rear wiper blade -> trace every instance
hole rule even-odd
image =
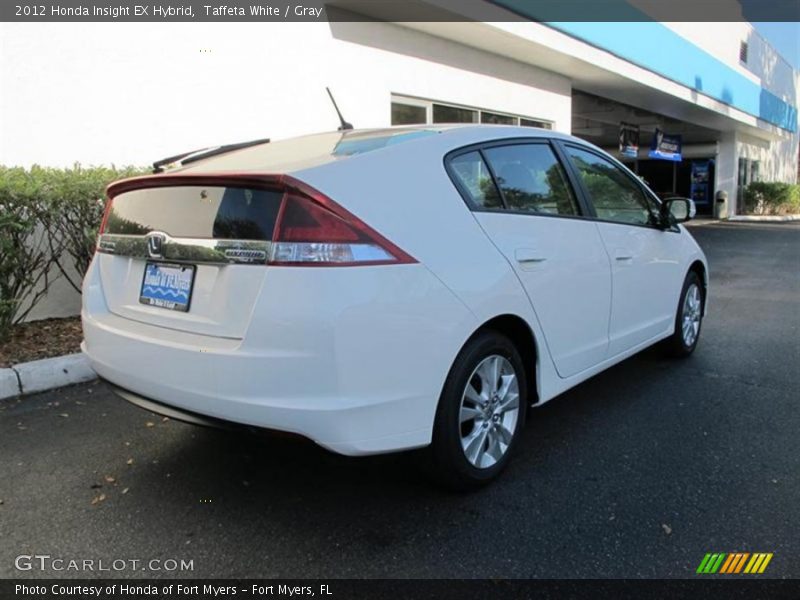
[[[180,160],[181,159],[197,152],[201,152],[206,149],[197,149],[191,151],[182,153],[158,160],[152,163],[153,171],[154,173],[158,173],[164,171],[163,167],[170,164]]]
[[[241,149],[258,145],[265,144],[270,142],[270,138],[265,138],[250,141],[231,144],[188,152],[163,159],[153,163],[154,173],[164,172],[164,166],[177,162],[181,166],[204,159]]]

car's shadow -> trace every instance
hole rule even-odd
[[[171,428],[178,428],[171,437],[169,451],[159,453],[157,469],[169,474],[173,483],[180,482],[189,495],[215,502],[236,498],[237,503],[248,497],[256,507],[264,502],[302,501],[325,508],[325,498],[352,495],[362,505],[371,498],[400,497],[452,497],[452,492],[437,486],[425,471],[426,452],[419,451],[364,457],[344,457],[327,451],[307,440],[279,434],[227,431],[170,423]],[[559,468],[546,462],[548,444],[578,434],[599,411],[622,411],[668,375],[673,362],[664,360],[658,350],[648,350],[568,391],[544,406],[530,410],[518,453],[510,469],[490,488],[502,488],[506,477],[536,477],[536,472]]]

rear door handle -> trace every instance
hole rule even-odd
[[[515,250],[515,259],[522,264],[532,264],[545,262],[547,258],[537,251],[529,248],[520,248]]]
[[[614,257],[616,261],[631,261],[633,258],[633,254],[629,251],[625,249],[616,249],[614,253]]]

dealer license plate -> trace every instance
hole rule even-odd
[[[176,311],[188,312],[190,304],[193,284],[196,267],[192,265],[184,265],[147,262],[145,266],[144,275],[139,298],[140,303]]]

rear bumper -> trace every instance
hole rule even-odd
[[[90,278],[98,276],[90,270],[84,290],[84,351],[98,375],[138,399],[158,403],[149,410],[163,407],[202,421],[229,422],[301,435],[332,451],[354,456],[409,449],[429,445],[438,397],[450,365],[473,323],[470,312],[421,265],[388,268],[392,281],[368,290],[370,299],[352,297],[365,287],[338,280],[330,268],[314,280],[331,288],[312,290],[307,282],[292,282],[292,268],[273,269],[268,276],[277,292],[260,299],[244,340],[234,340],[182,332],[130,320],[110,312],[103,301],[101,286],[93,286]],[[288,300],[295,287],[301,302]],[[308,297],[320,299],[311,305]],[[361,269],[351,271],[362,277]]]
[[[173,407],[157,402],[125,389],[119,387],[110,382],[107,382],[114,393],[136,406],[144,410],[189,424],[220,429],[239,429],[241,425],[227,421],[213,418]]]

